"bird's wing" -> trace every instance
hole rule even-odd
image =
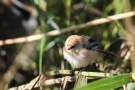
[[[100,54],[107,57],[115,57],[119,58],[119,56],[113,53],[107,51],[99,50],[98,48],[100,47],[98,43],[93,39],[90,37],[89,36],[88,43],[85,43],[84,48],[88,49],[86,50],[96,51]]]
[[[90,37],[87,42],[86,44],[85,42],[84,48],[86,48],[86,49],[94,51],[99,48],[99,45],[95,40]]]
[[[98,53],[106,57],[114,57],[119,58],[119,56],[111,52],[101,50],[97,50]]]

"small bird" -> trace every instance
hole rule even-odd
[[[65,42],[65,46],[63,48],[63,53],[64,59],[65,59],[72,65],[76,68],[82,68],[86,67],[91,64],[96,62],[97,59],[99,55],[102,55],[108,57],[118,57],[118,56],[110,52],[105,51],[97,49],[99,48],[99,47],[98,43],[95,40],[88,36],[82,35],[72,35],[68,37]]]

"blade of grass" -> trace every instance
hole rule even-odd
[[[45,36],[41,39],[40,46],[39,59],[39,74],[43,73],[42,72],[42,59],[44,48],[46,41],[46,37]]]
[[[73,89],[74,90],[111,90],[119,87],[132,81],[131,80],[130,74],[121,74],[123,75],[113,76],[115,77],[106,78],[99,80],[96,81],[88,84],[88,85],[83,86],[79,88]]]
[[[41,39],[40,46],[39,59],[39,75],[42,74],[42,65],[43,57],[42,59],[44,48],[46,42],[46,38],[44,34],[44,37]],[[40,87],[40,90],[42,90],[42,87]]]

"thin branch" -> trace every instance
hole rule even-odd
[[[34,83],[31,87],[30,90],[34,90],[33,89],[35,86],[39,81],[44,79],[45,80],[46,79],[43,74],[40,74],[37,79],[37,80],[33,80],[32,83],[34,81]]]
[[[60,30],[53,30],[49,32],[46,34],[45,35],[47,37],[55,36],[68,32],[84,28],[92,26],[101,24],[109,22],[116,20],[123,19],[129,17],[135,16],[135,12],[133,10],[132,12],[124,13],[111,16],[105,17],[107,18],[102,18],[95,20],[87,22],[87,23],[76,25],[71,26]],[[38,35],[27,36],[29,37],[24,37],[13,39],[3,40],[5,41],[0,40],[0,46],[5,45],[7,45],[17,43],[29,42],[39,40],[44,36],[44,34],[36,34]]]
[[[69,77],[66,77],[62,80],[59,90],[67,90],[64,88],[66,88],[68,80]]]
[[[134,66],[135,60],[134,56],[135,54],[135,46],[131,46],[130,51],[130,56],[132,69],[132,72],[135,72],[135,64]]]
[[[66,76],[64,77],[55,79],[43,80],[39,81],[35,86],[34,84],[34,88],[41,87],[39,86],[44,86],[56,84],[60,84],[66,77],[67,81],[70,81],[75,80],[75,77],[73,80],[73,77],[71,76]],[[31,81],[31,82],[17,87],[13,87],[7,90],[29,90],[32,86],[39,76],[36,77],[36,78]]]
[[[84,71],[79,73],[83,74],[82,75],[90,77],[101,77],[99,78],[110,77],[114,75],[109,73],[95,72],[90,72]],[[64,75],[72,75],[73,74],[72,70],[57,70],[59,71],[54,71],[46,72],[45,75],[61,75],[59,74]],[[75,75],[78,74],[79,71],[75,71],[74,73]]]
[[[5,45],[13,44],[17,43],[30,42],[34,41],[39,40],[45,35],[43,34],[36,34],[38,35],[33,35],[25,37],[22,37],[13,39],[3,40],[5,41],[0,40],[0,46]]]
[[[75,30],[84,28],[92,26],[97,25],[104,23],[114,21],[112,20],[117,20],[125,18],[130,17],[135,15],[135,13],[133,10],[132,12],[124,13],[116,15],[110,16],[108,17],[95,20],[82,24],[72,26],[64,29],[58,30],[54,30],[47,33],[47,36],[53,36],[60,35],[60,34]]]
[[[51,85],[55,84],[59,84],[63,82],[66,82],[64,83],[62,84],[65,85],[66,85],[67,81],[70,82],[77,80],[76,79],[76,77],[70,76],[66,76],[61,78],[51,79],[45,80],[47,79],[42,79],[37,82],[37,80],[40,76],[40,75],[38,76],[32,80],[28,83],[17,87],[10,88],[9,90],[16,90],[29,89],[34,85],[33,89],[34,88],[38,88],[36,87]],[[94,72],[89,72],[83,71],[85,72],[80,72],[81,74],[87,77],[89,78],[87,79],[96,79],[94,78],[98,79],[99,77],[102,78],[108,77],[112,77],[113,75],[109,73]],[[52,71],[45,73],[46,76],[51,75],[55,75],[62,74],[62,75],[67,73],[67,75],[71,75],[73,73],[69,73],[72,71],[70,70],[59,70],[57,71]],[[42,73],[41,75],[42,77],[46,78]],[[76,76],[78,73],[78,71],[75,71]],[[36,81],[36,85],[35,83]],[[66,78],[66,81],[65,80]]]

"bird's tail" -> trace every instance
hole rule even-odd
[[[106,57],[110,57],[119,58],[119,56],[113,53],[106,51],[101,50],[97,50],[99,54],[100,54]]]

